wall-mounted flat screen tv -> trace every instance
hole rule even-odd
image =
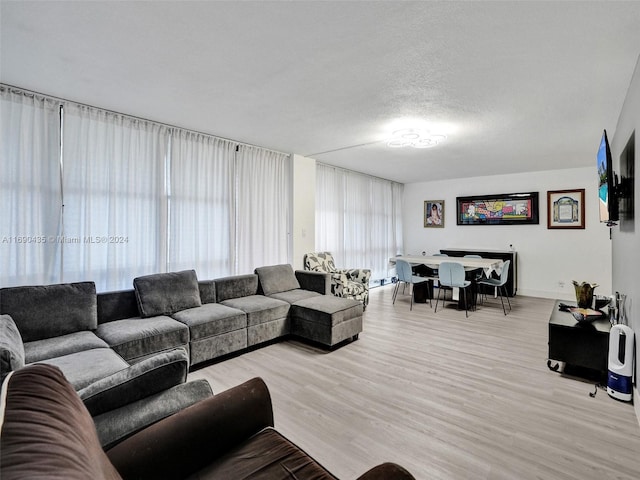
[[[597,155],[598,192],[599,204],[599,214],[600,222],[606,223],[609,226],[613,226],[618,220],[618,203],[616,197],[616,183],[613,171],[612,158],[607,136],[606,130],[604,130]]]

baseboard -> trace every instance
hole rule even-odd
[[[638,389],[637,384],[633,389],[633,401],[634,409],[639,426],[640,426],[640,392]]]
[[[576,299],[574,292],[569,293],[556,291],[534,290],[527,289],[523,289],[519,288],[517,294],[518,295],[541,298],[553,299],[557,299],[576,302]]]

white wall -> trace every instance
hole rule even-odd
[[[596,156],[599,138],[595,135],[594,140],[593,167],[430,182],[410,184],[405,185],[403,225],[405,253],[435,253],[441,248],[472,248],[508,250],[511,243],[518,254],[518,295],[575,300],[572,280],[599,283],[596,294],[610,295],[612,291],[611,244],[608,227],[599,223],[597,191]],[[456,226],[456,196],[526,192],[539,191],[540,221],[539,225]],[[586,221],[584,230],[547,229],[547,191],[585,188]],[[424,200],[445,200],[445,228],[424,228],[423,219]]]
[[[619,226],[613,228],[613,289],[627,295],[627,313],[630,326],[636,334],[636,366],[638,362],[640,351],[639,345],[640,333],[640,282],[638,278],[640,271],[640,228],[638,211],[640,207],[640,185],[636,179],[635,183],[634,208],[635,214],[633,220],[626,220],[622,218]],[[619,117],[614,136],[611,142],[611,149],[615,171],[620,173],[620,156],[630,138],[635,131],[635,174],[637,179],[639,172],[638,167],[639,157],[637,145],[640,140],[640,56],[633,77]],[[637,417],[640,423],[640,403],[638,399],[639,390],[636,383],[634,403]]]
[[[293,164],[292,209],[293,213],[292,224],[292,265],[294,269],[303,269],[303,254],[315,251],[315,201],[316,179],[316,160],[298,155],[293,155]]]

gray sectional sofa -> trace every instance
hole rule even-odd
[[[154,354],[144,355],[135,363],[128,361],[99,336],[98,313],[98,298],[93,281],[66,284],[1,288],[0,293],[0,371],[3,378],[8,372],[32,363],[46,363],[59,367],[83,400],[94,418],[100,439],[105,447],[114,444],[148,425],[213,394],[207,381],[186,382],[189,360],[186,348],[176,345]]]
[[[108,447],[146,426],[213,394],[206,380],[186,382],[187,369],[223,356],[291,335],[331,348],[345,341],[357,339],[362,329],[363,306],[361,302],[331,295],[329,274],[293,270],[290,264],[259,267],[252,274],[200,281],[193,270],[149,275],[135,278],[132,290],[97,293],[93,282],[0,288],[0,361],[3,376],[10,371],[32,363],[47,363],[59,367],[84,401],[94,418],[102,444]]]
[[[289,264],[259,267],[254,273],[200,281],[194,270],[149,275],[133,279],[134,289],[98,294],[99,324],[95,333],[127,361],[136,362],[148,356],[183,346],[189,353],[190,365],[195,366],[229,354],[291,335],[329,347],[357,337],[362,329],[362,303],[330,295],[330,279],[328,274],[304,271],[294,271]]]

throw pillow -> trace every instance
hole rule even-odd
[[[168,315],[183,310],[201,306],[201,300],[197,276],[194,270],[147,275],[135,278],[133,282],[139,309],[142,317],[149,317],[161,315]]]
[[[300,285],[290,264],[283,264],[281,265],[259,267],[255,269],[255,272],[258,276],[262,290],[265,295],[270,295],[300,288]]]

